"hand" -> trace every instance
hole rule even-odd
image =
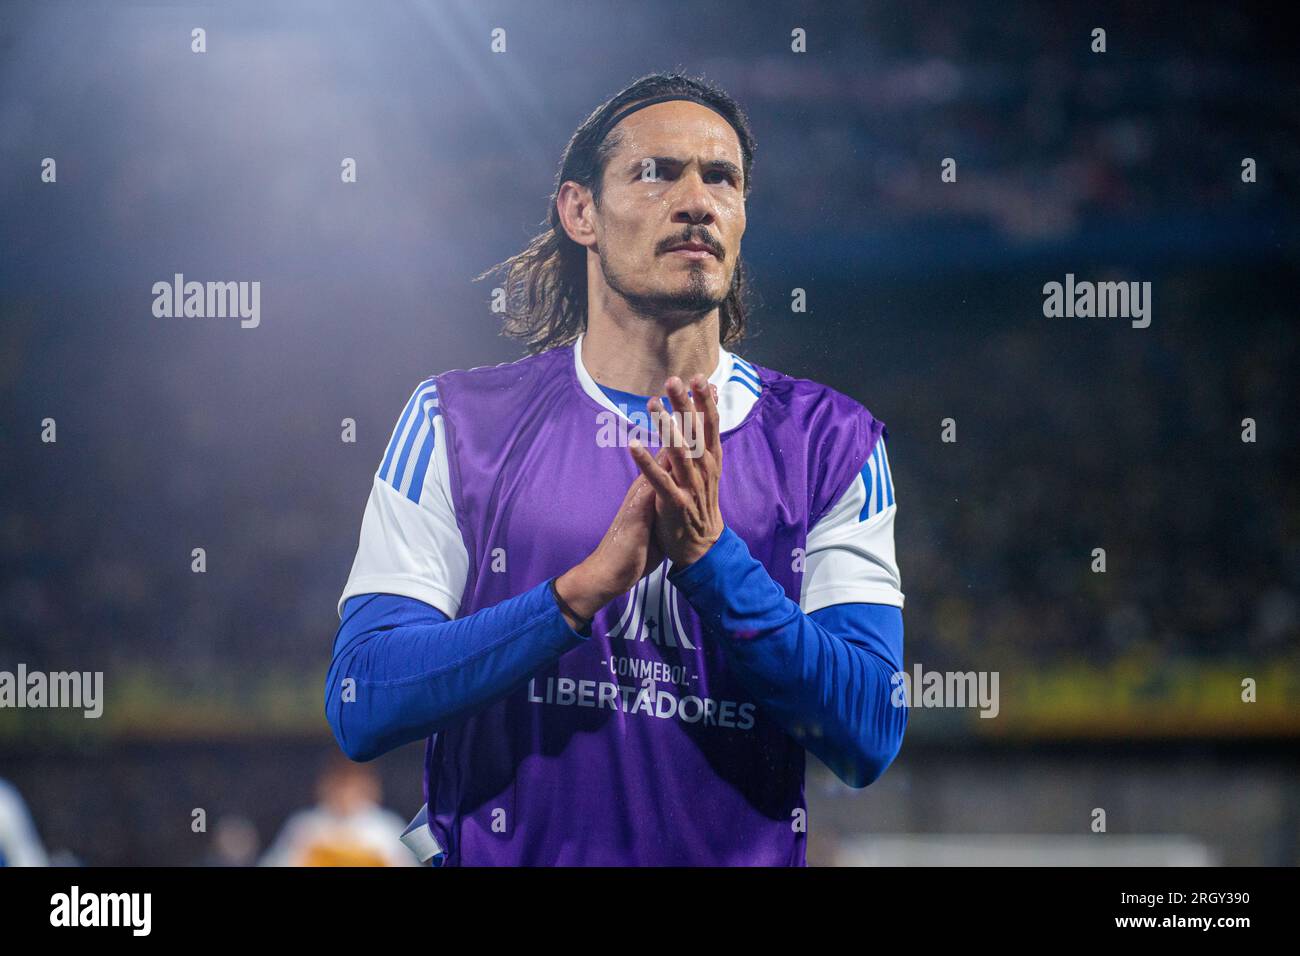
[[[644,476],[638,475],[629,488],[621,505],[596,549],[579,564],[556,580],[556,590],[563,602],[586,620],[577,621],[567,611],[564,616],[572,628],[579,629],[592,619],[597,611],[615,598],[629,591],[638,581],[662,562],[664,555],[653,534],[655,512],[653,491]]]
[[[647,407],[658,425],[663,449],[657,459],[641,446],[634,443],[628,449],[654,492],[655,534],[664,553],[676,564],[690,564],[702,557],[720,537],[725,527],[720,510],[718,489],[722,463],[719,418],[715,391],[703,374],[692,378],[690,395],[680,378],[673,376],[664,385],[676,413],[667,413],[660,398],[653,397]]]

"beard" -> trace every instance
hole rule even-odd
[[[686,285],[670,291],[640,292],[632,290],[619,274],[609,266],[603,257],[599,260],[606,285],[621,296],[636,314],[652,319],[668,318],[687,321],[695,320],[717,309],[726,299],[729,290],[720,294],[712,290],[708,271],[703,264],[692,263],[688,269]]]

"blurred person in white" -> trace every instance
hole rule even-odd
[[[11,866],[48,866],[49,862],[25,803],[14,787],[0,778],[0,867]]]
[[[236,814],[227,814],[220,817],[215,824],[211,846],[201,861],[201,865],[220,867],[238,867],[255,865],[258,860],[260,841],[256,827],[249,818]]]
[[[339,756],[331,759],[317,780],[318,805],[295,813],[289,818],[261,861],[262,866],[415,866],[417,862],[412,854],[399,840],[406,825],[401,818],[381,806],[382,787],[377,774],[367,766],[353,763]]]

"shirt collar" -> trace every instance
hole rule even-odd
[[[709,382],[718,388],[720,429],[724,433],[738,426],[746,417],[758,398],[748,376],[734,374],[736,366],[736,357],[725,349],[720,348],[717,367],[709,377]],[[609,399],[591,376],[583,363],[581,350],[583,335],[579,335],[573,345],[575,372],[579,383],[585,393],[602,407],[626,418],[621,408]]]

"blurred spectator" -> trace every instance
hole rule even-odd
[[[0,778],[0,866],[46,866],[49,862],[25,803],[16,790]]]
[[[260,843],[256,828],[252,821],[242,815],[228,814],[219,818],[214,828],[212,848],[201,864],[211,866],[250,866],[256,862]]]
[[[380,806],[381,786],[379,778],[371,768],[340,757],[330,759],[318,780],[318,805],[292,815],[261,862],[265,866],[414,866],[417,861],[399,840],[405,825],[401,818]]]

